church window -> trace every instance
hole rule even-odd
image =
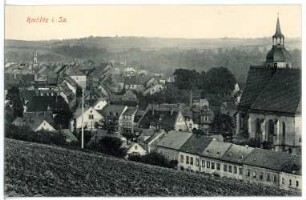
[[[268,123],[268,142],[273,143],[273,139],[275,131],[274,124],[273,120],[269,120]]]
[[[261,124],[260,119],[257,118],[256,121],[256,138],[260,138],[261,130]]]

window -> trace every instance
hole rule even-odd
[[[237,168],[238,167],[234,166],[234,174],[237,174]]]
[[[182,164],[184,161],[184,155],[181,155],[181,160],[180,158]]]
[[[233,166],[229,165],[229,172],[232,173],[232,167]]]
[[[285,184],[285,180],[286,179],[282,178],[282,184]]]
[[[266,177],[266,181],[270,182],[270,174],[267,174]]]
[[[186,164],[189,164],[189,156],[186,156]]]
[[[205,167],[205,160],[202,160],[202,167]]]
[[[227,165],[224,165],[224,171],[227,172]]]
[[[207,168],[210,168],[210,161],[207,161]]]
[[[283,125],[282,128],[283,128],[282,133],[282,144],[284,145],[286,141],[286,126],[284,121],[282,124]]]
[[[273,175],[273,182],[276,182],[277,180],[276,175]]]
[[[243,173],[243,169],[241,168],[239,168],[239,174],[242,175]]]
[[[193,157],[190,157],[190,165],[193,165]]]
[[[94,116],[90,114],[89,117],[89,119],[94,119]]]
[[[196,158],[196,166],[199,166],[199,158]]]
[[[137,150],[137,145],[135,145],[135,150]]]
[[[215,169],[215,163],[213,161],[211,164],[211,169]]]
[[[296,181],[296,187],[299,187],[299,181]]]
[[[293,185],[292,184],[292,180],[290,178],[289,182],[289,186]]]
[[[220,163],[217,163],[217,170],[220,170]]]
[[[262,180],[263,180],[263,173],[261,172],[259,176],[259,179]]]
[[[247,170],[247,176],[250,177],[250,172],[251,171]]]
[[[256,178],[256,172],[253,172],[252,177],[255,178]]]

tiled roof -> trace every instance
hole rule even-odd
[[[282,171],[287,171],[284,169],[286,169],[285,165],[296,165],[296,166],[301,168],[301,156],[289,154],[284,152],[278,152],[256,148],[248,155],[244,161],[244,164],[265,168],[273,170]]]
[[[184,144],[192,135],[192,133],[188,132],[170,131],[158,142],[157,146],[162,147],[171,148],[169,149],[179,150]]]
[[[32,112],[47,111],[49,107],[53,112],[57,110],[68,110],[69,108],[68,104],[65,101],[62,96],[35,96],[28,102],[27,107],[27,112]]]
[[[254,101],[258,96],[264,87],[271,78],[273,75],[275,70],[273,69],[268,68],[251,66],[249,71],[247,80],[246,85],[243,91],[239,105],[239,107],[246,108],[244,109],[249,109]]]
[[[14,125],[19,126],[26,126],[30,127],[33,131],[37,129],[40,124],[45,120],[46,121],[52,126],[54,125],[53,117],[51,112],[42,112],[38,113],[24,113],[24,115],[21,119],[21,117],[17,117],[13,122]]]
[[[139,109],[136,107],[128,107],[124,113],[124,114],[122,115],[131,116],[136,113],[136,111]]]
[[[97,111],[103,116],[116,115],[120,116],[123,112],[124,111],[126,106],[122,105],[106,105],[101,111]]]
[[[230,147],[233,144],[229,143],[226,143],[215,140],[212,140],[212,141],[209,145],[202,153],[203,156],[208,157],[214,158],[216,159],[220,159]]]
[[[185,143],[180,149],[180,151],[188,153],[193,154],[199,155],[206,149],[213,139],[212,137],[205,136],[194,134],[192,134],[192,135]]]
[[[298,105],[301,100],[301,71],[297,69],[277,69],[270,81],[266,85],[261,92],[257,97],[253,103],[250,109],[259,110],[280,112],[291,113],[295,113],[297,109]]]
[[[273,112],[296,113],[299,104],[301,99],[301,73],[300,69],[291,69],[279,68],[275,69],[262,67],[251,67],[249,73],[246,85],[239,104],[239,108],[250,109],[257,111],[268,111]]]
[[[222,160],[234,163],[242,164],[242,163],[246,158],[254,149],[255,148],[245,146],[237,145],[233,144],[228,150],[222,157],[221,160]]]
[[[148,128],[156,123],[153,123],[159,120],[159,124],[163,130],[173,130],[175,125],[178,114],[178,112],[177,111],[161,110],[154,110],[154,115],[152,110],[148,110],[144,115],[139,121],[139,127],[142,128]]]

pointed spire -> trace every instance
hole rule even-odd
[[[278,38],[283,38],[284,36],[281,31],[280,23],[279,18],[279,12],[278,14],[276,26],[276,31],[274,35],[272,36]]]

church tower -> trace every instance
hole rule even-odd
[[[38,54],[36,50],[36,48],[33,53],[33,60],[32,69],[31,69],[33,73],[35,70],[37,70],[38,66],[39,66],[38,61]]]
[[[266,57],[266,67],[281,68],[291,68],[290,57],[290,55],[288,51],[286,50],[285,45],[285,36],[282,34],[281,29],[279,17],[277,17],[276,29],[275,33],[272,37],[272,48],[268,53]]]

